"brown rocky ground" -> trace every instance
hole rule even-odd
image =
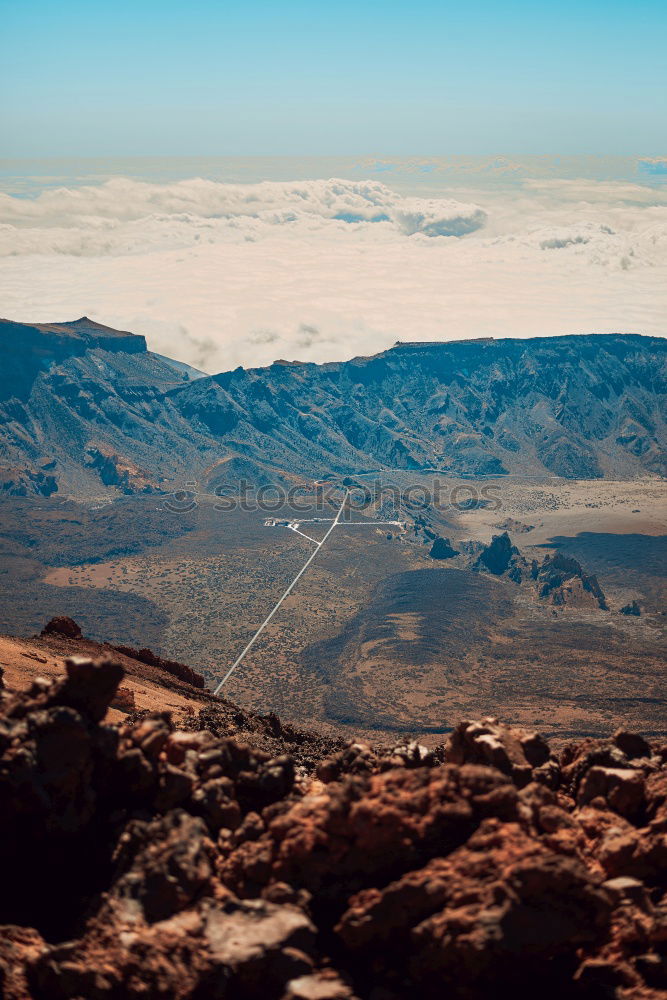
[[[48,679],[63,674],[65,657],[74,655],[99,657],[111,653],[111,647],[81,637],[75,638],[54,632],[27,639],[0,635],[0,668],[3,669],[7,686],[17,689],[24,687],[38,674]],[[157,668],[114,650],[114,656],[126,672],[122,687],[133,692],[133,710],[170,710],[179,721],[194,711],[200,702],[205,704],[211,698],[209,694]],[[108,714],[108,722],[121,722],[126,713],[120,708],[115,708],[115,700]]]
[[[26,690],[0,693],[0,852],[3,875],[0,916],[0,992],[9,1000],[161,998],[299,1000],[397,1000],[401,998],[566,997],[658,1000],[667,990],[667,747],[627,732],[565,745],[558,756],[538,734],[506,727],[493,720],[460,723],[445,746],[429,752],[415,744],[383,752],[362,744],[316,746],[315,737],[282,728],[276,717],[251,716],[192,687],[202,707],[198,718],[183,714],[190,728],[176,730],[168,712],[138,713],[112,725],[107,714],[120,686],[139,685],[130,669],[115,655],[65,657],[65,676],[35,679]],[[238,737],[254,728],[266,751]]]
[[[342,740],[299,730],[282,722],[273,714],[263,715],[245,710],[225,699],[214,697],[208,688],[200,686],[202,678],[185,665],[163,660],[148,650],[133,650],[128,647],[116,647],[79,636],[65,635],[62,630],[68,631],[67,621],[80,633],[78,626],[70,618],[52,619],[40,635],[28,639],[0,635],[0,674],[4,672],[5,690],[21,691],[35,682],[53,680],[64,674],[68,657],[107,658],[111,656],[124,672],[123,680],[110,702],[104,718],[106,723],[115,724],[137,720],[149,713],[168,712],[174,725],[186,729],[206,728],[217,734],[233,735],[240,740],[251,740],[254,746],[268,752],[290,751],[300,765],[312,766],[325,754],[344,745]],[[176,667],[190,673],[197,682],[193,684],[171,672]]]

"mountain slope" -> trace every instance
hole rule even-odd
[[[283,467],[307,468],[315,474],[327,467],[338,471],[376,467],[447,470],[459,473],[549,472],[558,476],[586,478],[664,469],[667,341],[633,335],[602,335],[529,340],[475,341],[434,344],[401,344],[374,357],[323,365],[277,362],[268,369],[240,370],[198,382],[170,395],[170,403],[203,433],[212,433],[240,452],[262,456]]]
[[[31,326],[0,321],[0,488],[11,494],[67,492],[99,493],[101,487],[131,493],[164,489],[188,479],[217,484],[234,481],[239,472],[262,483],[286,478],[396,468],[470,475],[517,473],[583,478],[623,478],[639,474],[665,472],[667,397],[667,340],[624,334],[398,345],[376,356],[323,365],[277,362],[265,369],[242,369],[206,378],[147,351],[144,338],[110,330],[84,318],[69,324]]]

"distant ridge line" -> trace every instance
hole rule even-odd
[[[407,342],[401,341],[397,341],[393,344],[391,349],[400,348],[429,347],[443,346],[448,345],[462,343],[488,343],[495,342],[495,338],[491,336],[486,337],[468,338],[469,339],[454,341],[411,341]]]

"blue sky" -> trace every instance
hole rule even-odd
[[[388,3],[342,0],[334,4],[248,0],[242,3],[159,0],[0,0],[0,154],[5,157],[147,155],[426,155],[514,153],[664,155],[667,145],[667,5],[663,0],[554,2]]]

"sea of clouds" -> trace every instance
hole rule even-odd
[[[32,196],[0,191],[0,315],[26,321],[59,321],[85,314],[110,325],[146,334],[150,348],[208,371],[267,364],[278,358],[325,361],[381,351],[396,340],[539,335],[622,330],[664,335],[667,312],[667,186],[608,180],[522,176],[512,187],[496,188],[471,175],[470,185],[433,183],[419,191],[401,190],[377,180],[335,179],[230,183],[199,177],[159,183],[125,177],[61,186],[45,186]]]

